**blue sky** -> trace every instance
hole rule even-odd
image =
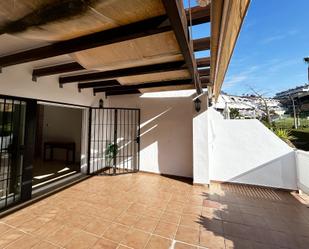
[[[223,86],[222,90],[229,93],[238,95],[252,93],[250,87],[268,96],[272,96],[277,92],[303,84],[307,82],[307,67],[303,61],[304,57],[309,56],[309,0],[296,0],[292,1],[282,0],[252,0],[233,55]],[[193,38],[209,35],[209,26],[204,24],[194,27]],[[205,56],[209,55],[209,51],[197,54],[197,57]],[[195,5],[196,0],[191,0],[191,4]],[[188,6],[187,0],[185,0],[185,6]]]

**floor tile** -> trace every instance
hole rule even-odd
[[[174,249],[198,249],[198,247],[196,246],[183,243],[179,242],[176,242],[174,246]]]
[[[158,219],[149,217],[142,216],[134,225],[134,228],[145,231],[146,232],[152,233],[156,227],[159,221]]]
[[[29,221],[27,221],[18,226],[19,229],[25,232],[30,233],[35,231],[36,230],[37,230],[42,227],[46,224],[46,222],[38,218],[34,218],[36,219],[33,219]]]
[[[15,242],[16,241],[21,238],[21,237],[25,235],[25,234],[19,231],[14,229],[11,229],[1,235],[0,238],[0,248],[3,248],[11,243]]]
[[[9,230],[10,229],[12,228],[4,223],[0,223],[0,236],[1,238],[1,234],[2,234]]]
[[[67,249],[81,249],[92,248],[97,241],[98,241],[98,237],[95,236],[89,233],[83,232],[85,231],[81,231],[77,233],[76,233],[74,237],[66,244],[63,246]]]
[[[202,217],[201,216],[201,220],[200,224],[201,224],[200,228],[203,230],[209,231],[212,232],[219,234],[223,234],[223,222],[220,220],[213,219],[209,219]]]
[[[201,221],[201,216],[199,215],[182,215],[180,222],[181,227],[182,226],[186,226],[197,229],[199,228]]]
[[[14,242],[10,244],[5,248],[10,249],[28,249],[32,248],[41,241],[39,239],[34,237],[27,234],[26,234]]]
[[[54,249],[61,248],[57,246],[45,241],[42,241],[40,242],[33,247],[31,248],[34,249]]]
[[[248,240],[241,238],[230,236],[229,236],[225,238],[225,243],[226,249],[254,249],[253,244],[250,240]]]
[[[129,227],[119,224],[113,224],[104,232],[103,237],[104,237],[117,243],[119,243],[125,236],[128,232],[129,231]]]
[[[169,223],[172,223],[179,224],[181,218],[181,214],[177,213],[164,212],[160,218],[160,222],[161,221]]]
[[[54,244],[61,246],[63,246],[69,242],[80,230],[74,228],[70,226],[66,226],[66,225],[62,227],[62,228],[58,230],[46,237],[46,240]]]
[[[241,224],[227,222],[223,222],[223,226],[224,234],[228,236],[233,236],[246,239],[248,232],[249,234],[251,229],[253,232],[253,228],[252,227]]]
[[[123,214],[116,219],[115,222],[119,223],[123,225],[130,226],[134,225],[140,218],[140,217],[136,215],[132,215],[127,213],[125,213]]]
[[[168,239],[164,238],[154,235],[152,235],[148,243],[147,244],[145,249],[169,249],[171,245],[172,241]]]
[[[200,235],[199,244],[201,246],[206,247],[210,249],[225,249],[225,245],[224,238],[222,235],[216,235],[215,233],[207,231],[200,231]]]
[[[106,220],[100,219],[95,219],[87,225],[85,226],[83,230],[88,231],[86,232],[92,233],[98,236],[102,236],[106,230],[110,227],[111,227],[112,223],[112,222]]]
[[[156,227],[153,233],[169,239],[173,239],[175,236],[178,226],[177,224],[162,222],[161,220]]]
[[[126,246],[131,247],[135,249],[140,249],[144,248],[149,239],[150,235],[149,233],[146,233],[136,229],[131,229],[125,236],[121,243],[122,244]]]
[[[199,229],[196,229],[188,227],[183,226],[179,226],[176,234],[175,239],[180,241],[195,245],[198,245],[199,241]]]
[[[95,249],[116,249],[118,246],[118,244],[109,240],[102,238],[98,240],[92,248]]]

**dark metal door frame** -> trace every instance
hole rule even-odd
[[[0,179],[0,210],[8,208],[13,205],[31,198],[32,176],[32,169],[33,149],[35,134],[36,108],[36,101],[34,100],[4,96],[0,96]]]
[[[130,108],[89,108],[88,141],[88,174],[96,174],[111,175],[136,172],[139,170],[140,158],[140,109]]]

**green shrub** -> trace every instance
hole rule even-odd
[[[272,130],[276,135],[290,146],[295,148],[294,144],[290,141],[293,140],[297,139],[295,137],[291,135],[291,130],[284,129],[278,128],[273,129],[275,128],[272,129]]]

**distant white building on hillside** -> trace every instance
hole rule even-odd
[[[214,107],[220,112],[224,113],[232,109],[237,109],[243,118],[259,118],[266,115],[265,110],[265,105],[263,101],[259,97],[253,96],[237,96],[233,95],[221,94],[218,98],[218,100]],[[277,99],[269,98],[265,98],[269,110],[273,116],[277,116],[279,117],[284,114],[285,110]]]
[[[300,86],[290,89],[277,93],[275,97],[278,98],[299,97],[304,97],[309,95],[309,84],[305,84],[301,86]]]

